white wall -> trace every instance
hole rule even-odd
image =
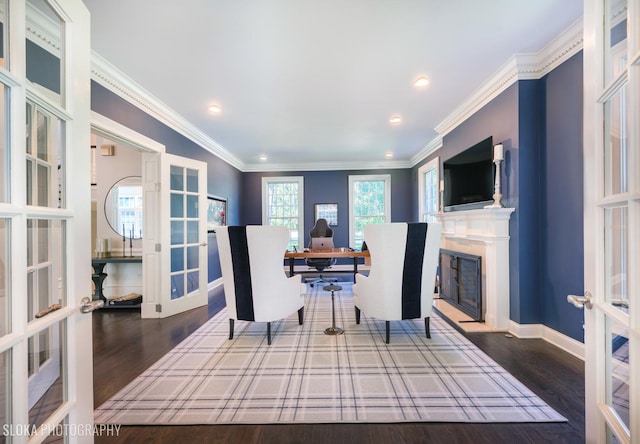
[[[105,199],[112,186],[122,178],[130,176],[141,176],[142,160],[141,152],[122,144],[118,144],[103,137],[91,134],[91,145],[96,145],[95,166],[95,184],[91,189],[92,203],[92,236],[91,251],[92,257],[96,257],[96,239],[109,239],[112,256],[123,256],[123,246],[122,237],[111,228],[106,218],[104,208]],[[104,295],[108,298],[113,298],[133,292],[142,293],[142,264],[108,264],[103,271],[108,274],[103,285]],[[101,145],[115,145],[114,156],[101,156],[100,151]],[[133,239],[132,251],[134,256],[141,256],[142,241],[138,239]],[[125,244],[125,255],[130,255],[129,238]]]

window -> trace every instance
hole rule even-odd
[[[349,176],[349,245],[357,249],[361,248],[364,237],[364,227],[369,224],[374,223],[386,223],[391,222],[391,196],[390,198],[391,179],[391,175],[359,175],[357,176]]]
[[[262,221],[263,225],[276,226],[286,226],[290,231],[290,239],[287,249],[292,250],[303,250],[304,233],[301,239],[299,234],[304,232],[303,217],[304,213],[303,196],[303,177],[298,176],[294,177],[262,177],[262,204],[263,214]]]
[[[418,175],[419,215],[419,219],[422,223],[428,221],[429,214],[438,212],[439,206],[439,156],[419,168]]]

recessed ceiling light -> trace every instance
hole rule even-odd
[[[389,122],[393,124],[397,124],[401,122],[401,117],[397,115],[395,115],[390,118]]]
[[[424,87],[428,85],[429,84],[429,80],[425,77],[420,77],[416,79],[414,83],[414,86],[419,87]]]
[[[265,155],[261,155],[259,159],[262,161],[266,161],[267,160],[267,156]]]
[[[213,112],[211,113],[217,113],[215,114],[221,113],[222,110],[220,106],[216,105],[212,105],[210,106],[209,107],[209,111]]]
[[[385,158],[389,159],[393,157],[393,153],[391,152],[386,152],[385,154]]]

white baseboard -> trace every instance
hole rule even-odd
[[[214,280],[208,283],[208,290],[209,292],[218,288],[219,286],[220,288],[223,284],[223,280],[221,276],[220,278]]]
[[[565,335],[542,324],[519,324],[510,320],[509,332],[515,336],[522,339],[542,339],[576,357],[584,361],[585,352],[583,343]]]

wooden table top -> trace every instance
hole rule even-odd
[[[368,250],[362,251],[357,251],[344,247],[339,248],[335,248],[328,250],[311,250],[305,249],[305,251],[299,252],[293,252],[287,251],[285,254],[285,258],[345,258],[368,257],[370,256]]]

